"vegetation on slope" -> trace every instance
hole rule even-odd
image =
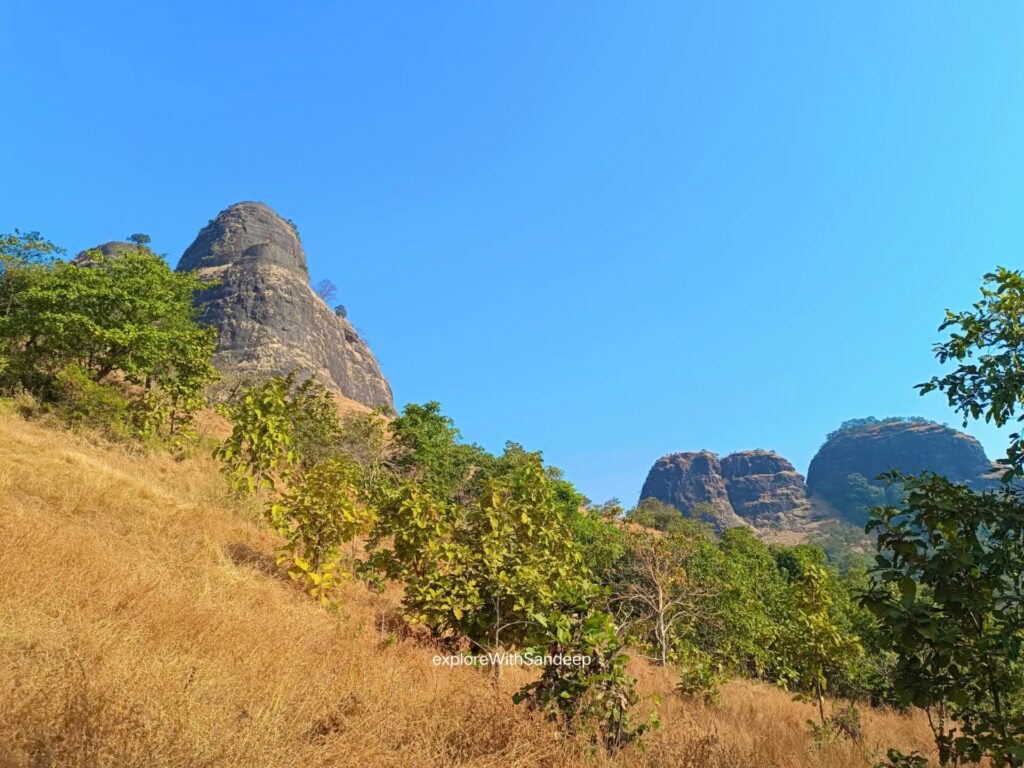
[[[202,454],[181,461],[162,451],[143,452],[125,443],[96,447],[96,436],[25,421],[7,409],[0,413],[0,510],[0,700],[0,765],[9,766],[339,766],[457,766],[525,768],[535,766],[818,766],[825,768],[864,766],[888,746],[927,751],[928,733],[922,719],[869,708],[863,712],[864,743],[836,742],[816,747],[805,723],[817,711],[776,688],[754,682],[727,682],[715,706],[674,696],[675,675],[634,658],[629,669],[647,706],[653,693],[661,693],[661,728],[611,757],[591,750],[586,740],[566,739],[555,725],[511,702],[509,692],[528,681],[527,671],[511,667],[497,690],[485,672],[433,666],[436,650],[403,627],[397,589],[375,592],[357,583],[342,583],[335,610],[321,609],[275,566],[279,540],[253,509],[230,496],[214,462]]]

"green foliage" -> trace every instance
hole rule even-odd
[[[360,502],[359,467],[350,458],[341,456],[321,461],[305,471],[283,491],[278,501],[270,506],[270,519],[284,540],[278,563],[288,565],[289,576],[302,582],[308,593],[325,603],[341,577],[351,573],[343,571],[341,563],[341,547],[367,531],[372,521],[372,512]]]
[[[994,765],[1024,766],[1024,667],[1020,658],[1024,621],[1021,587],[1024,582],[1024,509],[1015,493],[980,493],[936,475],[894,476],[907,490],[907,508],[877,508],[868,527],[878,532],[878,555],[871,588],[863,600],[889,629],[898,656],[894,672],[895,691],[905,702],[927,710],[943,765],[964,759],[976,762],[987,755]]]
[[[132,405],[140,432],[175,436],[188,426],[195,411],[201,406],[203,390],[218,377],[210,361],[215,343],[215,331],[196,325],[192,294],[202,287],[195,275],[173,272],[164,261],[143,247],[108,257],[97,251],[90,253],[87,267],[51,260],[57,249],[34,234],[26,236],[17,235],[0,238],[3,268],[0,278],[0,294],[4,302],[0,317],[0,355],[5,361],[0,384],[9,389],[21,386],[46,402],[52,400],[60,388],[56,379],[65,370],[83,371],[94,384],[118,384]]]
[[[965,427],[970,419],[983,418],[999,427],[1024,419],[1024,415],[1018,415],[1024,402],[1024,277],[1019,271],[998,267],[995,272],[985,275],[981,291],[982,297],[969,311],[955,312],[948,310],[939,331],[950,331],[949,339],[936,345],[935,352],[940,363],[957,362],[957,369],[919,386],[922,394],[937,390],[945,394],[951,407],[963,415]],[[1019,432],[1011,435],[1006,461],[1009,467],[1006,480],[1024,473],[1024,443]]]
[[[635,724],[628,711],[638,700],[633,682],[626,672],[628,656],[622,652],[612,617],[606,613],[594,611],[585,604],[577,609],[556,614],[544,622],[549,641],[545,648],[545,653],[586,658],[587,664],[548,664],[539,679],[523,687],[512,699],[518,703],[526,701],[533,707],[563,720],[571,733],[593,724],[597,725],[604,748],[610,753],[637,739],[649,728],[658,725],[656,716],[645,724]]]
[[[106,431],[115,437],[124,437],[130,433],[129,403],[118,387],[95,382],[84,368],[73,364],[57,373],[54,384],[54,409],[63,420],[70,424]]]
[[[897,422],[911,424],[924,424],[931,423],[926,419],[919,417],[888,417],[882,418],[870,417],[852,419],[842,422],[839,428],[827,434],[826,441],[830,441],[841,435],[860,431],[868,427],[884,423]]]
[[[55,259],[64,253],[63,249],[46,240],[37,232],[23,233],[16,229],[13,234],[0,234],[0,318],[8,317],[15,311],[19,298],[24,290],[47,272]]]
[[[291,415],[296,409],[294,400],[291,396],[295,375],[277,377],[245,389],[234,401],[221,408],[222,413],[232,421],[232,434],[214,451],[214,456],[222,461],[230,483],[236,491],[252,494],[273,489],[278,485],[289,468],[298,461],[294,446],[294,427]]]
[[[139,246],[147,246],[151,242],[151,238],[148,234],[140,233],[134,233],[128,237],[128,241]]]
[[[440,497],[466,500],[477,492],[479,487],[470,489],[473,473],[493,459],[478,446],[460,443],[460,434],[449,417],[442,415],[439,402],[429,402],[423,405],[411,404],[406,406],[401,416],[392,422],[391,431],[399,453],[395,463],[398,471],[408,478],[433,488]]]
[[[611,617],[600,611],[602,593],[584,559],[584,551],[595,568],[610,572],[623,555],[624,537],[613,521],[622,513],[618,507],[584,510],[582,497],[557,469],[544,466],[540,455],[511,442],[499,458],[460,441],[458,432],[436,403],[410,406],[389,425],[378,412],[339,419],[329,395],[310,383],[296,386],[294,375],[249,388],[224,409],[233,422],[232,434],[217,451],[232,482],[245,491],[266,490],[273,496],[269,517],[284,540],[282,561],[311,594],[325,602],[348,569],[371,579],[389,578],[401,582],[406,620],[428,628],[437,641],[456,647],[466,643],[485,651],[546,649],[545,654],[588,655],[591,665],[547,664],[539,680],[516,697],[565,721],[571,731],[595,722],[603,745],[612,751],[644,731],[631,723],[626,710],[637,700]],[[357,563],[357,538],[366,531],[365,560]],[[350,563],[343,565],[343,546],[352,544]]]
[[[627,541],[626,534],[616,522],[621,517],[622,509],[616,504],[595,507],[579,508],[569,513],[569,523],[573,538],[579,548],[583,561],[591,570],[600,583],[606,583],[617,568],[627,551]]]
[[[717,664],[729,672],[758,677],[773,677],[778,666],[771,648],[785,614],[786,580],[767,546],[745,527],[725,530],[718,542],[702,544],[695,553],[691,571],[715,598],[706,602],[703,617],[698,628],[696,645],[711,655]]]
[[[887,752],[887,759],[876,763],[872,768],[927,768],[928,762],[926,758],[916,751],[906,754],[896,749],[889,749]]]
[[[707,706],[718,701],[719,687],[724,678],[720,668],[709,653],[692,646],[684,645],[676,653],[676,664],[679,671],[679,680],[676,687],[677,692],[685,698],[691,699],[700,698]]]
[[[780,682],[796,689],[798,695],[813,694],[818,704],[822,726],[827,725],[824,710],[824,693],[828,685],[828,670],[830,666],[844,664],[861,655],[863,650],[857,639],[846,635],[836,621],[831,610],[832,600],[828,587],[829,574],[820,564],[805,561],[799,574],[791,582],[790,616],[774,644],[784,661]]]
[[[703,504],[695,505],[694,514],[687,516],[674,507],[652,497],[648,497],[640,501],[636,507],[627,513],[626,520],[633,523],[657,530],[687,536],[711,536],[713,530],[708,521],[713,520],[717,512],[711,505]]]
[[[343,432],[334,395],[314,377],[308,377],[299,384],[294,383],[297,377],[294,372],[289,379],[289,391],[286,400],[285,414],[291,425],[291,434],[295,452],[300,465],[307,468],[342,452]]]
[[[506,456],[503,470],[483,482],[478,498],[466,506],[439,498],[436,487],[405,483],[380,511],[372,543],[380,547],[373,557],[387,574],[405,581],[404,605],[410,618],[427,626],[439,638],[464,638],[483,649],[518,648],[533,644],[542,628],[536,618],[561,601],[572,599],[589,585],[589,575],[571,535],[565,510],[558,505],[554,482],[544,470],[538,454]]]

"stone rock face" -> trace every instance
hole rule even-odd
[[[797,518],[804,518],[809,510],[806,486],[803,478],[788,460],[773,452],[761,450],[734,453],[721,460],[722,471],[731,505],[738,516],[758,528],[774,526],[791,526]]]
[[[311,289],[304,251],[293,226],[262,203],[244,202],[229,207],[203,228],[177,264],[177,271],[192,271],[219,284],[196,295],[201,321],[218,327],[219,337],[214,364],[234,379],[257,379],[298,369],[305,375],[313,375],[337,393],[365,405],[392,404],[392,392],[367,344],[347,320],[337,316]]]
[[[993,466],[977,439],[951,428],[925,420],[889,419],[880,421],[861,420],[832,433],[811,461],[808,472],[808,487],[811,493],[828,497],[831,488],[852,474],[859,474],[872,483],[880,473],[895,469],[911,475],[927,470],[941,474],[956,482],[963,482],[979,488],[991,485]]]
[[[794,530],[810,517],[811,511],[802,477],[786,459],[770,451],[757,450],[734,453],[720,460],[716,454],[707,451],[669,454],[660,458],[651,469],[644,484],[640,498],[652,497],[675,507],[688,516],[704,517],[698,505],[708,504],[715,508],[714,524],[720,529],[741,525],[765,532],[769,529]]]
[[[117,241],[111,241],[78,253],[76,257],[69,262],[77,266],[89,266],[93,264],[93,259],[91,254],[98,251],[103,255],[109,258],[124,253],[130,253],[140,250],[139,246],[131,242]]]

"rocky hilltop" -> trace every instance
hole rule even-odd
[[[232,379],[255,379],[299,369],[304,375],[314,375],[338,394],[366,405],[392,404],[392,392],[368,346],[348,320],[338,316],[311,290],[305,255],[295,228],[263,203],[243,202],[228,207],[202,229],[179,261],[177,271],[194,271],[218,284],[196,295],[202,321],[217,326],[219,337],[214,363]]]
[[[659,458],[648,474],[639,498],[652,497],[675,507],[688,516],[709,518],[707,505],[714,509],[713,522],[720,529],[741,525],[750,527],[769,538],[778,538],[785,533],[801,534],[815,520],[815,513],[808,499],[803,478],[788,460],[771,451],[754,450],[734,453],[721,459],[709,451],[673,453]]]
[[[810,492],[827,498],[852,475],[860,475],[873,485],[882,485],[874,479],[881,473],[895,469],[914,474],[927,470],[976,487],[985,487],[992,483],[993,465],[976,439],[947,426],[921,419],[859,419],[846,422],[836,431],[830,434],[810,463],[807,480]]]

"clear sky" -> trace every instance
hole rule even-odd
[[[37,229],[72,252],[142,230],[174,262],[210,217],[239,200],[262,200],[299,225],[314,280],[330,277],[393,386],[398,404],[438,399],[469,439],[498,450],[507,438],[544,451],[589,496],[634,502],[652,460],[674,450],[774,448],[803,471],[826,433],[845,419],[870,415],[920,415],[959,425],[939,394],[920,398],[911,387],[937,371],[930,351],[945,307],[965,307],[975,299],[981,275],[997,264],[1020,267],[1024,239],[1024,6],[1012,2],[682,3],[0,2],[0,77],[5,105],[0,123],[0,230]],[[991,428],[971,426],[993,456],[1005,445]]]

